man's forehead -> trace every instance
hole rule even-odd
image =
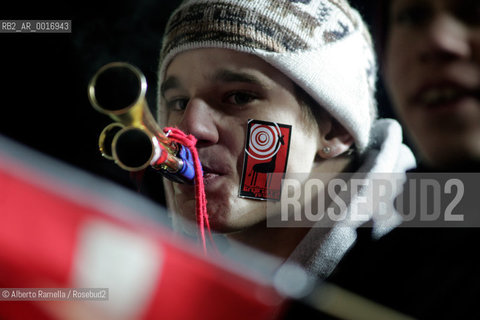
[[[207,83],[245,83],[259,86],[263,88],[267,89],[272,80],[268,77],[258,70],[250,69],[241,70],[224,68],[220,68],[215,70],[211,70],[202,76]],[[182,77],[174,74],[168,75],[168,73],[166,79],[161,85],[161,92],[163,93],[168,90],[182,87],[184,85]]]

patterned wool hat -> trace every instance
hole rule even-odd
[[[176,54],[188,50],[200,48],[227,48],[256,55],[277,68],[303,89],[345,127],[354,137],[357,149],[361,151],[368,145],[371,125],[376,116],[376,105],[374,96],[376,76],[376,63],[370,35],[359,14],[344,0],[186,0],[173,13],[166,27],[160,59],[159,81],[162,82],[166,68]],[[165,106],[160,106],[158,119],[164,119]]]

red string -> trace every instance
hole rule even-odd
[[[201,165],[196,147],[197,139],[192,135],[187,135],[178,128],[170,128],[168,127],[163,130],[169,132],[168,137],[173,141],[181,144],[188,148],[193,156],[195,173],[194,181],[195,185],[196,218],[196,219],[199,230],[202,243],[205,255],[207,252],[207,248],[205,234],[205,226],[206,226],[212,246],[215,248],[210,228],[208,215],[206,206],[207,202],[204,184],[202,167]]]

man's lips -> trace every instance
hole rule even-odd
[[[204,182],[207,184],[212,182],[217,178],[226,175],[228,172],[228,167],[224,164],[207,162],[206,164],[202,164]]]
[[[209,174],[204,174],[203,178],[204,180],[204,184],[207,185],[213,182],[216,178],[221,177],[217,174],[213,173],[207,173]]]
[[[202,164],[203,178],[206,193],[218,192],[220,188],[224,188],[224,184],[220,182],[225,181],[221,178],[228,175],[232,172],[226,161],[217,161],[217,159],[207,158],[200,158]],[[174,183],[173,185],[175,193],[179,195],[183,194],[183,197],[194,198],[195,194],[194,185],[192,184],[184,184]],[[220,157],[217,158],[221,159]]]
[[[207,184],[220,175],[218,172],[216,172],[209,168],[203,167],[203,175],[204,183]]]
[[[423,85],[412,98],[411,101],[415,104],[424,106],[430,109],[445,106],[453,106],[458,102],[466,98],[470,98],[479,99],[480,95],[480,91],[477,87],[472,87],[452,82],[443,82],[443,83]]]
[[[211,160],[213,159],[204,159],[200,158],[202,166],[204,176],[209,174],[222,175],[226,175],[230,172],[231,172],[230,168],[228,165],[227,161],[220,161],[217,159]]]

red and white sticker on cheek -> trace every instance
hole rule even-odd
[[[289,152],[290,140],[292,127],[289,125],[271,122],[250,119],[247,124],[247,130],[243,171],[239,192],[240,197],[263,200],[280,200],[281,190],[281,183],[286,171]]]

